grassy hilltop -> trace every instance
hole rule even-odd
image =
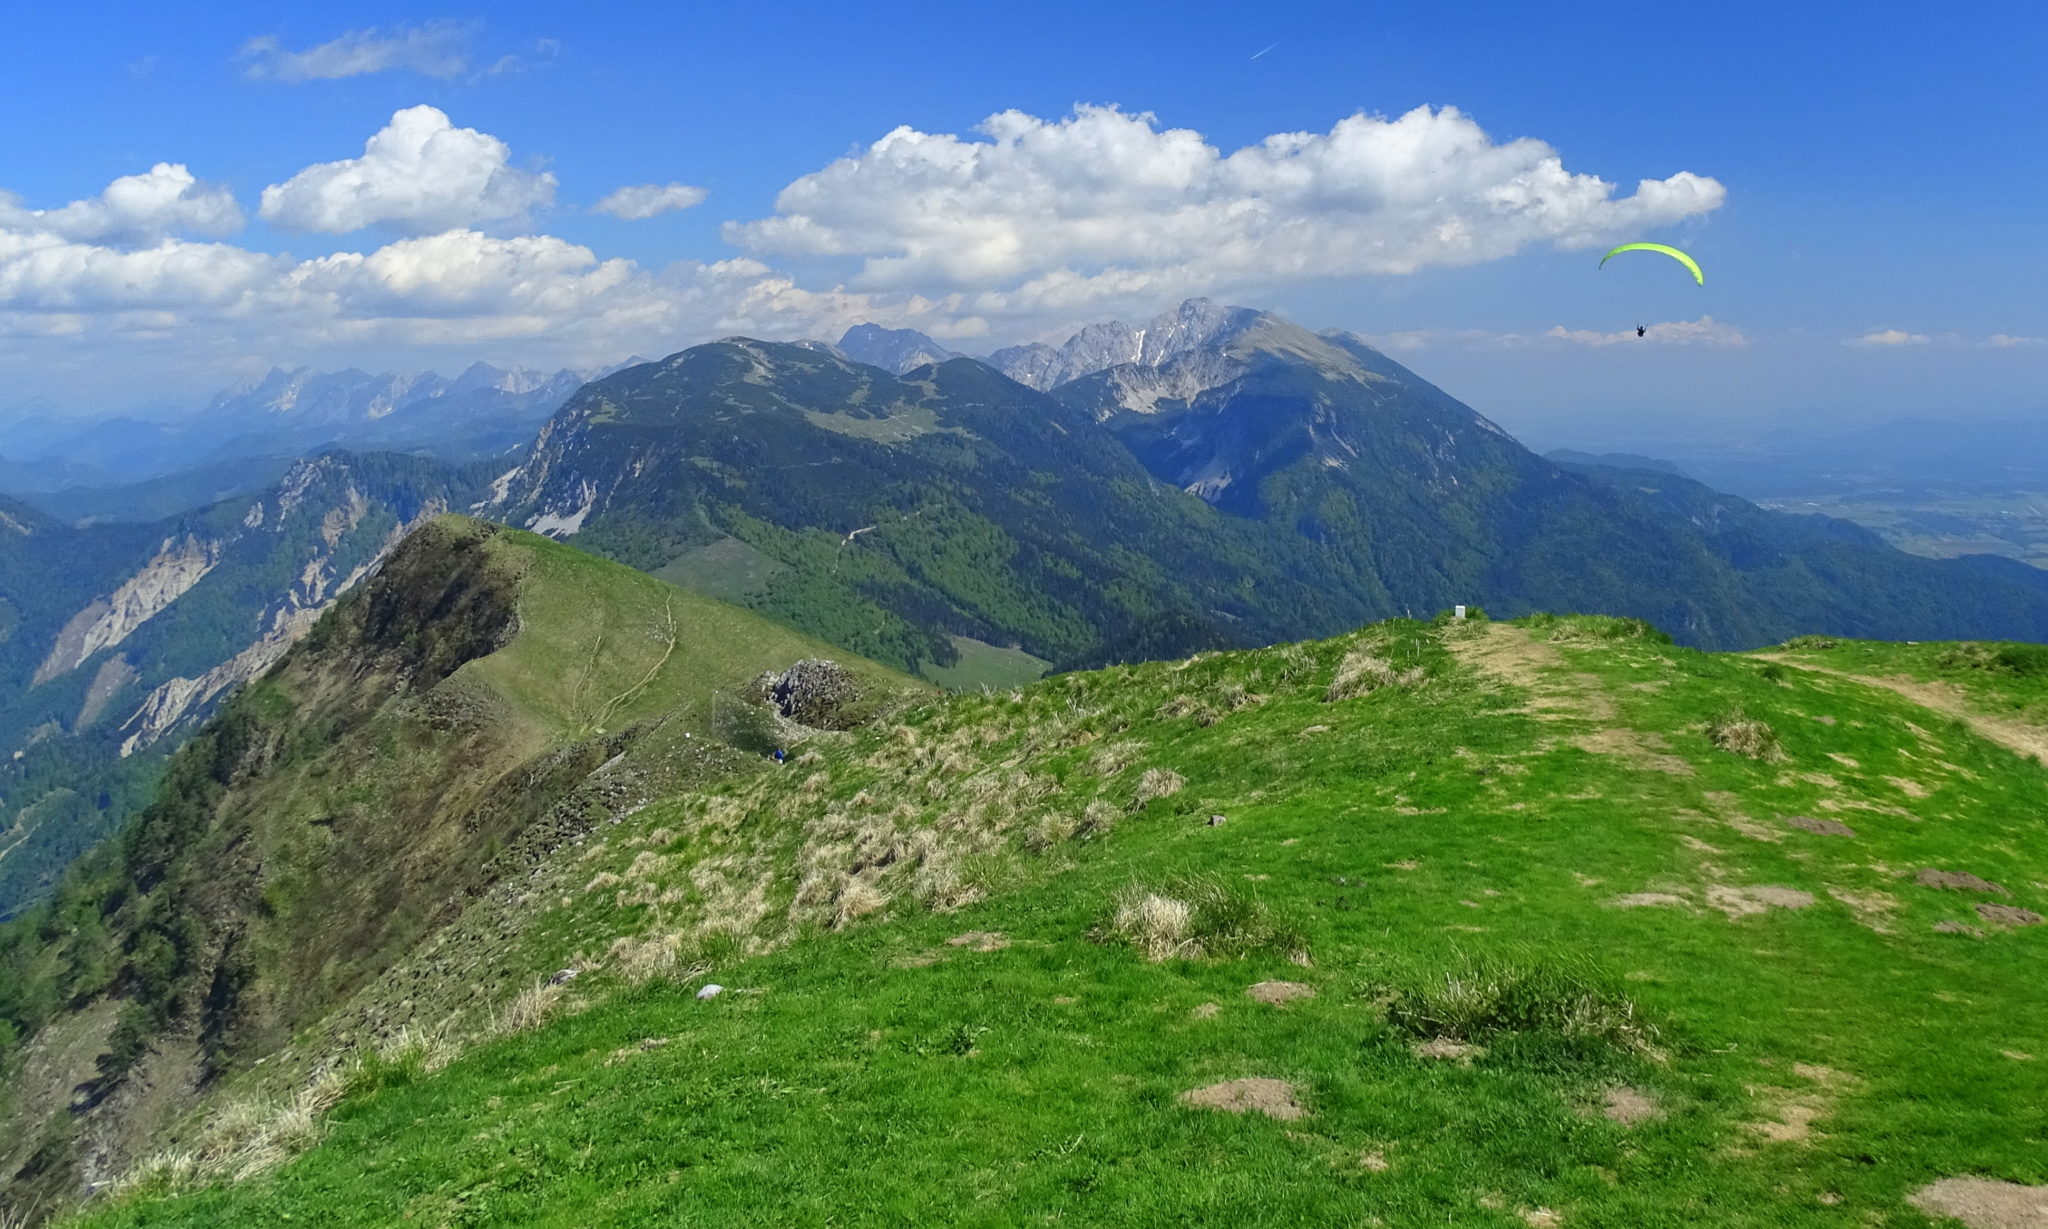
[[[2037,675],[2027,648],[1800,642],[1772,654],[1714,655],[1673,647],[1633,621],[1538,617],[1512,624],[1387,622],[1332,640],[1056,677],[1019,691],[936,698],[854,732],[817,736],[788,766],[698,783],[633,812],[471,907],[437,950],[469,951],[471,982],[505,987],[486,1011],[423,988],[403,1005],[417,1027],[337,1067],[334,1036],[302,1036],[127,1192],[80,1217],[89,1226],[894,1224],[1700,1226],[1928,1226],[1945,1210],[2002,1227],[2048,1199],[1997,1183],[2048,1183],[2048,873]],[[404,969],[356,1009],[397,1010]]]

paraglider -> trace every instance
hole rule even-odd
[[[1604,268],[1604,264],[1616,254],[1632,251],[1645,251],[1662,253],[1676,260],[1689,270],[1696,282],[1703,287],[1704,283],[1703,271],[1693,257],[1677,248],[1662,244],[1645,242],[1632,242],[1615,247],[1602,258],[1600,265]]]
[[[1645,337],[1647,327],[1639,324],[1636,328],[1636,335],[1640,338]]]

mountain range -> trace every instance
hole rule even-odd
[[[142,418],[121,416],[82,424],[42,408],[15,415],[0,428],[0,490],[66,520],[147,520],[260,490],[278,479],[296,459],[330,448],[419,452],[457,463],[518,448],[593,372],[544,372],[476,363],[451,380],[430,372],[407,375],[279,369],[221,391],[198,413]]]
[[[1070,664],[1331,633],[1366,620],[1472,603],[1506,615],[1545,609],[1596,610],[1650,619],[1690,645],[1745,648],[1804,631],[1905,637],[2048,635],[2048,575],[2002,561],[1912,559],[1846,523],[1768,513],[1674,477],[1628,482],[1535,456],[1482,416],[1352,334],[1308,332],[1270,313],[1193,300],[1141,327],[1098,324],[1026,357],[1039,389],[961,356],[896,373],[852,360],[845,349],[730,338],[586,385],[547,425],[490,513],[762,610],[906,670],[948,665],[964,638]],[[917,354],[922,345],[891,335],[891,353]]]

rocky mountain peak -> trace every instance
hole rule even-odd
[[[924,334],[912,329],[890,329],[871,323],[862,323],[849,328],[837,344],[838,351],[855,361],[882,368],[894,374],[902,374],[917,367],[939,362],[958,356],[956,352],[940,345]]]

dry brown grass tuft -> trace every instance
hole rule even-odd
[[[1158,893],[1131,887],[1118,897],[1112,919],[1112,929],[1133,945],[1147,960],[1162,961],[1199,950],[1190,937],[1193,918],[1193,909],[1184,901]]]
[[[588,892],[602,890],[614,887],[624,882],[620,875],[610,872],[601,872],[588,882],[583,891]]]
[[[1152,801],[1179,793],[1186,786],[1185,778],[1171,769],[1154,768],[1146,770],[1140,779],[1133,799],[1132,810],[1141,809]]]
[[[554,1015],[559,1007],[565,991],[565,986],[542,981],[520,991],[492,1021],[491,1033],[502,1036],[531,1032],[545,1025]]]
[[[1426,679],[1426,671],[1421,665],[1403,670],[1362,647],[1348,653],[1340,664],[1323,697],[1324,702],[1335,702],[1368,694],[1385,687],[1412,688]]]
[[[1721,750],[1765,762],[1779,762],[1787,758],[1772,727],[1738,709],[1722,714],[1707,723],[1705,731],[1711,742]]]

